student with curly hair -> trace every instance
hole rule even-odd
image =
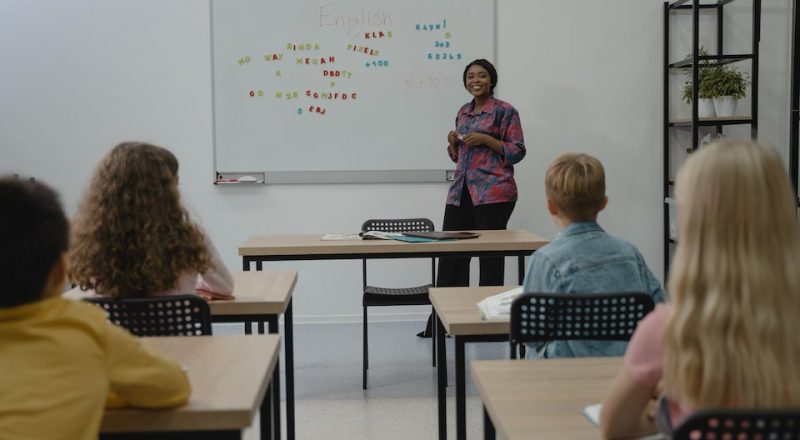
[[[196,293],[206,298],[231,298],[233,288],[233,279],[210,240],[201,228],[191,220],[187,211],[182,205],[178,188],[178,162],[174,155],[164,148],[144,143],[125,142],[115,146],[99,164],[74,223],[73,246],[69,254],[71,279],[84,290],[94,290],[95,294],[117,298],[131,298],[177,294]]]
[[[796,200],[783,163],[775,150],[747,140],[729,140],[707,146],[692,154],[679,172],[676,189],[680,238],[669,276],[668,287],[672,301],[671,305],[659,306],[640,323],[625,355],[624,365],[603,405],[600,424],[605,438],[629,437],[655,430],[652,398],[664,385],[665,399],[658,412],[659,426],[678,425],[694,410],[724,408],[761,409],[795,408],[800,406],[800,319],[800,272],[797,268],[800,257],[800,238],[796,216]]]

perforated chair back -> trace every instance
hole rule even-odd
[[[362,226],[362,232],[378,231],[383,232],[429,232],[434,231],[434,224],[430,219],[424,218],[414,218],[410,219],[371,219],[364,222]]]
[[[800,439],[800,408],[794,409],[770,410],[754,410],[726,409],[704,410],[693,413],[676,428],[672,438],[676,440],[721,440],[725,439],[740,440],[771,440]]]
[[[571,294],[523,293],[512,302],[510,317],[510,334],[511,356],[515,358],[518,345],[527,342],[541,342],[559,340],[601,340],[628,341],[642,318],[654,309],[654,302],[651,296],[643,293]]]
[[[88,297],[83,300],[100,305],[108,314],[109,321],[126,329],[136,336],[187,336],[212,335],[210,307],[205,300],[196,295],[174,295],[161,297],[145,298],[118,299],[99,297]]]

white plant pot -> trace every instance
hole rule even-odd
[[[737,101],[731,96],[722,96],[713,98],[714,108],[718,117],[733,117],[735,113]]]
[[[702,98],[698,100],[698,118],[714,118],[717,114],[715,111],[715,105],[713,100],[708,98]]]

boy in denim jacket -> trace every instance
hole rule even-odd
[[[562,229],[551,242],[537,251],[532,255],[524,283],[524,292],[547,293],[607,293],[642,292],[651,295],[655,302],[664,302],[666,297],[661,285],[647,266],[642,256],[634,245],[606,233],[596,221],[598,213],[606,207],[608,199],[605,193],[604,169],[599,160],[587,154],[568,153],[559,156],[549,166],[545,179],[547,207],[554,223]],[[624,354],[628,342],[620,341],[604,341],[560,340],[528,345],[528,357],[552,358],[557,357],[620,356]]]

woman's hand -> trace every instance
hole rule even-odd
[[[472,132],[463,136],[463,141],[465,146],[470,147],[484,145],[490,148],[499,154],[503,155],[503,146],[502,142],[487,134],[476,132]]]
[[[489,145],[489,141],[490,142],[494,140],[494,138],[490,136],[483,133],[476,132],[472,132],[463,136],[463,141],[466,146],[471,147],[481,145]]]
[[[457,146],[458,140],[458,134],[456,131],[452,130],[448,133],[447,139],[450,146],[453,147]]]

